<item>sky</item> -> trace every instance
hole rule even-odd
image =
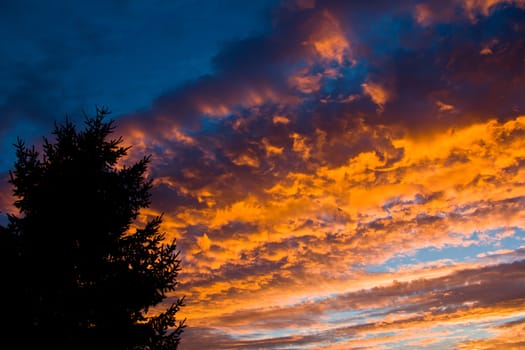
[[[13,144],[18,136],[37,145],[65,115],[82,126],[82,113],[94,114],[95,105],[108,107],[126,144],[132,146],[128,162],[152,154],[149,176],[154,180],[152,204],[141,213],[138,224],[163,212],[166,237],[177,237],[183,263],[178,288],[165,302],[184,294],[187,305],[179,314],[188,319],[180,349],[516,349],[525,346],[525,0],[332,1],[300,0],[280,1],[51,1],[4,1],[0,3],[0,112],[0,223],[13,208],[7,177],[14,160]]]

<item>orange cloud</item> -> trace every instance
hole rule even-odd
[[[484,16],[488,16],[491,8],[499,4],[511,4],[522,7],[525,7],[525,1],[521,0],[462,0],[462,2],[466,12],[470,18],[474,19],[476,14],[479,13],[483,14]]]
[[[340,64],[342,64],[349,56],[350,45],[342,31],[338,20],[331,14],[327,11],[324,11],[320,22],[314,33],[310,38],[310,43],[321,58],[325,60],[332,60]]]
[[[415,17],[418,24],[425,25],[429,24],[432,20],[433,16],[432,17],[432,12],[428,5],[421,3],[422,4],[417,4],[415,7]]]
[[[289,84],[294,88],[298,90],[303,93],[309,94],[318,91],[321,87],[320,81],[322,76],[319,74],[313,74],[309,75],[305,69],[302,69],[295,75],[289,78]]]
[[[452,111],[454,110],[454,106],[453,105],[447,104],[441,101],[436,101],[436,104],[439,110],[439,111],[446,112]]]
[[[369,96],[374,103],[378,106],[378,110],[383,111],[385,105],[388,101],[392,95],[385,89],[385,87],[378,83],[370,82],[361,84],[361,86],[365,95]]]
[[[287,117],[279,115],[275,115],[272,120],[274,124],[285,124],[285,125],[290,123],[290,121]]]
[[[263,298],[271,305],[286,305],[310,296],[342,293],[361,288],[371,288],[391,283],[393,278],[406,282],[419,278],[438,278],[467,267],[453,261],[401,267],[396,273],[373,276],[341,267],[359,264],[382,264],[397,254],[410,254],[425,247],[466,246],[479,243],[471,239],[473,232],[485,232],[496,229],[522,226],[525,218],[521,209],[525,192],[521,179],[525,174],[519,163],[525,157],[523,140],[519,136],[525,129],[525,118],[518,117],[507,122],[490,121],[419,138],[403,137],[391,140],[396,148],[403,150],[404,156],[394,161],[376,152],[361,152],[340,167],[318,166],[313,173],[290,172],[280,181],[259,194],[253,193],[226,207],[213,206],[197,211],[183,211],[166,221],[200,223],[207,233],[200,232],[195,241],[198,257],[189,261],[200,276],[215,275],[209,282],[188,275],[187,293],[193,296],[192,319],[198,324],[207,324],[208,318],[251,309],[254,301]],[[324,137],[320,132],[314,140],[292,135],[293,142],[289,147],[306,162],[317,154],[326,144],[317,140]],[[516,235],[516,231],[508,229],[497,235],[488,235],[482,240],[492,242]],[[222,233],[235,223],[253,224],[253,229]],[[512,252],[503,250],[479,259],[498,258]],[[207,189],[208,200],[216,203],[213,184]],[[275,152],[267,149],[265,156],[285,155],[285,149]],[[272,147],[267,139],[262,144],[263,148]],[[308,285],[304,283],[312,279],[318,282]],[[205,236],[214,246],[206,244]],[[227,277],[230,270],[236,275]],[[251,271],[244,276],[243,269]],[[209,307],[211,300],[217,305]],[[177,230],[184,229],[177,223]]]
[[[493,334],[493,337],[477,340],[466,341],[459,344],[458,349],[478,349],[482,350],[495,349],[521,349],[525,344],[525,318],[518,319],[520,320],[508,322],[500,326],[491,327]]]
[[[211,241],[206,233],[201,237],[198,237],[197,240],[197,244],[202,251],[207,251],[209,250],[211,245]]]

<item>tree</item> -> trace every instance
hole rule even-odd
[[[28,148],[20,138],[16,146],[16,161],[10,177],[19,215],[9,215],[8,227],[0,229],[3,279],[10,299],[3,309],[11,321],[4,327],[5,335],[21,348],[28,348],[33,342],[46,349],[174,349],[178,345],[184,324],[175,317],[183,303],[183,298],[174,300],[170,305],[159,311],[169,292],[175,289],[180,268],[180,259],[175,240],[165,244],[165,235],[159,231],[162,217],[156,217],[140,228],[134,229],[140,209],[150,206],[150,191],[153,182],[145,176],[151,158],[145,157],[130,166],[122,166],[120,162],[130,149],[122,146],[123,138],[107,139],[114,130],[113,120],[106,121],[108,110],[97,108],[95,117],[86,117],[84,131],[79,131],[69,120],[55,125],[53,141],[44,138],[42,157],[33,147]],[[156,307],[156,313],[150,312],[152,307]]]

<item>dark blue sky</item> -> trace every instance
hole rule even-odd
[[[61,119],[67,114],[75,119],[80,116],[82,110],[93,111],[95,105],[107,105],[116,116],[149,107],[155,98],[187,81],[212,73],[211,60],[226,43],[248,37],[263,34],[271,29],[271,10],[278,1],[267,0],[149,1],[31,1],[5,1],[0,4],[0,35],[3,44],[0,48],[0,138],[0,153],[11,152],[11,145],[17,135],[26,138],[40,137],[52,128],[52,121]],[[12,165],[12,157],[1,157],[0,172]]]

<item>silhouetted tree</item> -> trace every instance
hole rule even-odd
[[[16,145],[16,162],[10,174],[19,215],[9,215],[8,228],[0,228],[2,282],[9,297],[5,304],[3,318],[10,321],[3,329],[3,341],[11,340],[16,348],[28,348],[34,344],[43,349],[176,349],[185,323],[176,320],[176,313],[183,304],[183,299],[176,299],[163,309],[150,312],[152,307],[160,308],[168,293],[174,290],[180,265],[175,241],[165,244],[164,234],[158,231],[163,218],[156,217],[140,228],[133,229],[140,209],[149,206],[152,182],[145,177],[150,157],[144,158],[130,166],[121,166],[119,162],[127,153],[128,148],[122,147],[122,138],[108,139],[114,128],[113,121],[106,121],[107,110],[97,108],[96,117],[86,117],[84,130],[80,132],[70,120],[55,126],[53,141],[44,138],[42,157],[33,147],[29,148],[20,139]]]

